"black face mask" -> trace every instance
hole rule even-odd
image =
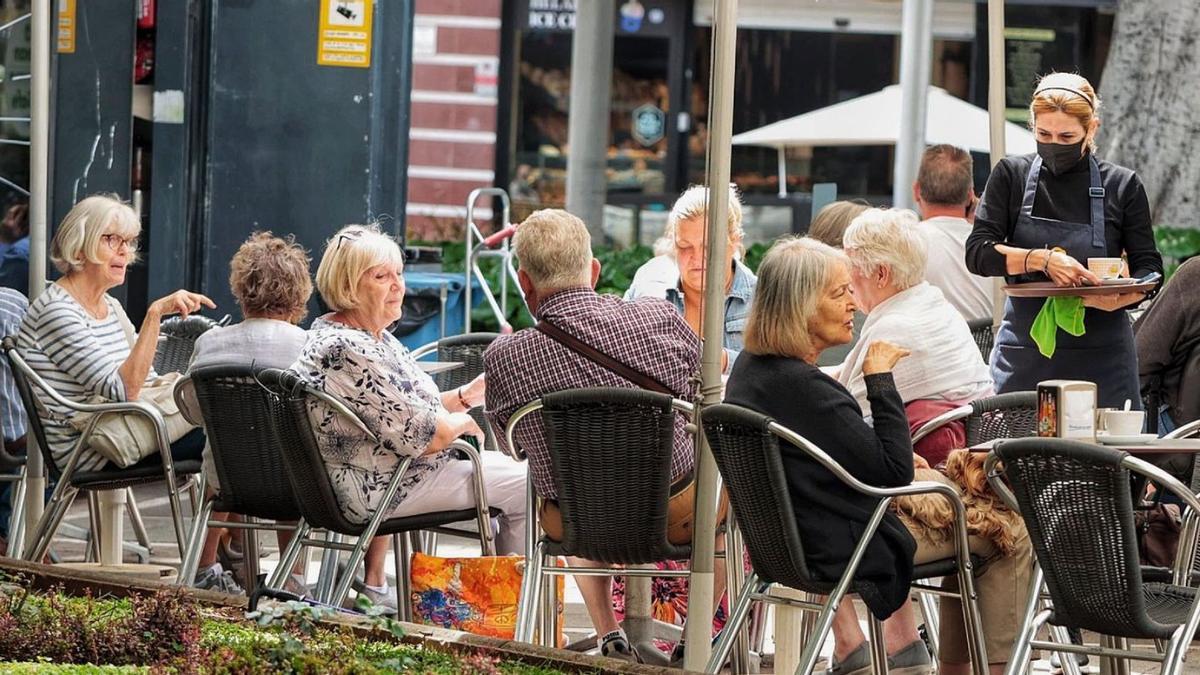
[[[1079,162],[1083,155],[1084,139],[1074,144],[1058,144],[1037,142],[1037,152],[1046,167],[1055,175],[1060,175],[1073,167]]]

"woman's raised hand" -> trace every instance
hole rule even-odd
[[[893,370],[897,362],[911,353],[909,350],[886,341],[874,341],[868,348],[864,358],[862,371],[864,375],[869,375],[889,372]]]
[[[199,311],[202,306],[212,309],[216,307],[215,303],[204,295],[181,289],[152,303],[147,311],[147,316],[152,315],[160,318],[174,314],[179,314],[185,318],[191,314]]]

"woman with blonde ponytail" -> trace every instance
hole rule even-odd
[[[1059,286],[1095,285],[1102,282],[1088,267],[1088,258],[1126,258],[1125,273],[1137,279],[1163,271],[1162,259],[1156,248],[1145,189],[1134,171],[1097,158],[1095,138],[1100,122],[1101,100],[1088,80],[1076,74],[1054,73],[1040,79],[1030,104],[1030,125],[1038,141],[1036,154],[1004,158],[996,165],[986,186],[966,248],[966,264],[972,273],[984,276],[1004,276],[1011,282],[1050,281]],[[1143,301],[1145,292],[1082,297],[1082,302],[1067,299],[1009,298],[990,361],[997,392],[1033,390],[1039,381],[1051,379],[1089,380],[1098,384],[1098,405],[1105,407],[1123,406],[1127,398],[1140,408],[1137,359],[1131,327],[1125,310]],[[1072,325],[1071,334],[1056,326]],[[1084,333],[1075,336],[1081,319]]]

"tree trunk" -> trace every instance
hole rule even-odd
[[[1200,3],[1195,0],[1120,0],[1110,50],[1100,89],[1104,107],[1099,135],[1100,156],[1136,171],[1146,187],[1154,225],[1200,228],[1200,197],[1196,194],[1200,184],[1200,70]]]

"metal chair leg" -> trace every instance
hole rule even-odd
[[[202,550],[209,519],[216,496],[206,499],[201,506],[196,518],[194,517],[188,541],[187,551],[181,562],[176,583],[183,586],[191,586],[196,576],[199,558]]]
[[[938,661],[940,653],[940,620],[938,598],[932,594],[917,591],[916,595],[925,627],[925,634],[929,642],[934,662]]]
[[[410,581],[411,577],[410,572],[411,551],[406,539],[401,535],[392,535],[394,562],[396,577],[395,592],[397,596],[397,603],[398,615],[402,621],[412,622],[412,617]]]
[[[340,550],[330,547],[325,547],[322,557],[316,591],[316,595],[319,600],[326,603],[330,603],[332,599],[332,594],[336,580],[339,563]],[[326,543],[340,543],[343,536],[331,531],[326,531],[325,537]],[[351,569],[350,574],[355,573]]]
[[[280,561],[274,572],[267,583],[269,588],[281,588],[290,574],[303,548],[302,540],[309,535],[310,529],[302,519],[297,525],[287,546],[280,554]]]
[[[523,575],[520,593],[514,638],[518,641],[529,643],[533,643],[541,592],[540,578],[542,571],[542,563],[544,546],[539,542],[530,551],[526,558],[526,568]]]
[[[768,585],[760,582],[757,574],[751,572],[738,595],[736,602],[731,608],[729,617],[712,651],[704,672],[712,674],[720,672],[734,647],[736,642],[736,637],[750,612],[754,594],[764,592]]]
[[[152,552],[152,543],[149,537],[139,508],[133,492],[132,488],[126,488],[127,494],[126,507],[137,541],[148,550]],[[193,515],[195,515],[195,509],[193,509]]]
[[[883,633],[883,629],[882,622],[871,613],[868,627],[869,637],[868,637],[870,649],[872,655],[871,672],[875,675],[887,675],[888,671],[887,660],[887,651]]]
[[[38,523],[30,550],[25,552],[25,560],[33,562],[40,561],[49,547],[53,536],[78,492],[76,488],[61,483],[52,495],[51,499]]]
[[[559,647],[558,641],[557,608],[557,575],[543,574],[540,581],[541,591],[541,602],[540,641],[543,646],[555,649]],[[547,555],[543,564],[547,567],[556,566],[557,561]]]
[[[259,530],[251,528],[242,530],[243,542],[243,559],[245,579],[248,593],[252,592],[257,585],[260,571],[260,550],[258,536]],[[257,518],[245,517],[246,525],[252,525],[259,522]]]
[[[1034,564],[1030,587],[1030,596],[1027,601],[1024,616],[1007,665],[1003,675],[1024,675],[1032,649],[1032,643],[1040,626],[1049,617],[1051,610],[1047,609],[1038,610],[1041,597],[1041,589],[1044,582],[1044,576],[1040,567]],[[1060,657],[1064,663],[1075,659],[1073,654],[1062,653]]]
[[[12,507],[10,517],[8,547],[4,554],[12,558],[20,558],[24,536],[25,490],[27,471],[24,465],[20,471],[18,480],[13,482],[10,492],[10,503]]]

